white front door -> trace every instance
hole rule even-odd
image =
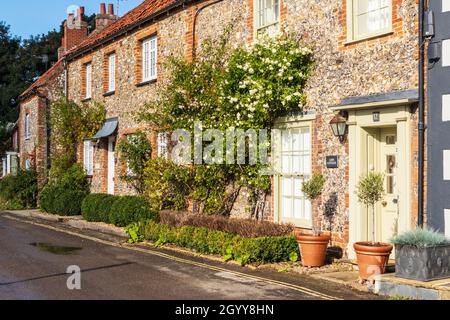
[[[115,191],[115,137],[110,137],[108,141],[108,167],[107,182],[107,186],[108,194],[112,194],[113,195]]]

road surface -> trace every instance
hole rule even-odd
[[[16,219],[0,213],[0,299],[36,299],[41,300],[58,299],[102,299],[211,300],[290,300],[345,299],[377,299],[374,295],[358,292],[348,288],[309,277],[295,274],[282,274],[270,271],[253,271],[249,269],[203,259],[186,254],[148,248],[148,252],[139,251],[99,242],[57,230],[25,220]],[[68,290],[68,283],[76,287],[77,279],[66,273],[70,265],[81,270],[80,282],[81,290]]]

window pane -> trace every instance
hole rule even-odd
[[[292,200],[291,198],[287,198],[283,197],[282,204],[282,216],[285,218],[289,218],[293,217],[292,212]]]
[[[283,177],[282,180],[282,193],[284,197],[288,197],[292,196],[292,180],[291,178],[287,178]]]
[[[111,54],[109,57],[109,90],[110,92],[115,90],[115,66],[116,58],[115,54]]]
[[[303,201],[300,199],[295,197],[293,207],[294,218],[297,219],[303,219],[304,216],[303,211],[304,213]]]
[[[390,28],[392,22],[391,11],[391,0],[353,0],[353,17],[355,25],[354,33],[356,37],[362,37],[369,36]]]

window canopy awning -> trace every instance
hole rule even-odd
[[[107,119],[102,127],[92,139],[93,140],[109,137],[113,135],[116,131],[118,127],[118,118],[109,118],[111,119]]]
[[[411,90],[397,91],[373,95],[362,96],[352,97],[348,97],[342,100],[338,106],[332,107],[332,110],[338,111],[341,110],[348,110],[361,109],[373,107],[393,106],[398,105],[407,104],[411,104],[417,102],[419,98],[418,89],[413,89]]]

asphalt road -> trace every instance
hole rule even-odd
[[[266,271],[256,271],[202,259],[187,255],[159,250],[140,252],[93,241],[18,220],[11,220],[0,214],[0,299],[31,299],[35,300],[62,299],[136,299],[173,300],[177,299],[202,300],[303,300],[335,298],[342,299],[372,299],[376,296],[359,292],[331,283],[304,276]],[[81,290],[68,290],[67,281],[70,275],[66,273],[69,266],[79,266],[81,270]]]

